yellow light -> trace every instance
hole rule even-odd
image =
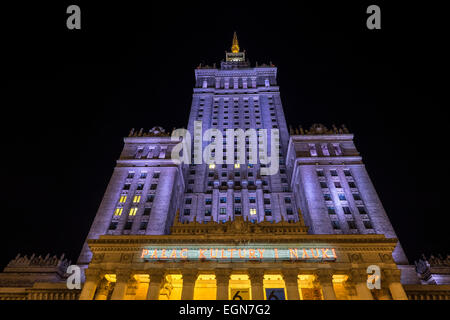
[[[209,164],[209,169],[214,169],[215,168],[215,164]]]
[[[122,214],[123,208],[119,207],[117,208],[116,209],[114,215],[116,216],[120,216]]]
[[[135,216],[137,212],[138,208],[136,207],[134,207],[130,209],[129,216]]]
[[[239,169],[240,168],[240,164],[238,163],[237,162],[234,166],[235,169]]]
[[[127,198],[127,196],[123,195],[122,197],[121,195],[119,202],[121,203],[125,203]]]
[[[256,208],[250,208],[250,215],[256,215]]]
[[[139,195],[135,195],[137,196],[134,196],[133,202],[136,203],[140,202],[141,196]]]

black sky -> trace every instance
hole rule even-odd
[[[194,68],[200,63],[219,63],[230,48],[233,31],[237,31],[240,44],[253,64],[272,61],[277,67],[282,100],[288,124],[308,126],[314,123],[345,125],[355,134],[355,141],[375,186],[409,259],[413,262],[422,253],[449,253],[447,213],[443,198],[448,195],[447,139],[448,119],[443,106],[449,86],[448,75],[443,73],[448,64],[447,35],[444,31],[445,17],[443,8],[425,3],[419,6],[406,3],[364,2],[291,6],[270,5],[259,2],[250,5],[225,3],[213,7],[212,1],[202,5],[169,3],[164,7],[131,5],[127,2],[97,4],[76,1],[23,7],[9,11],[3,50],[8,54],[3,62],[8,72],[2,107],[3,168],[2,173],[3,205],[0,268],[18,253],[66,254],[75,262],[122,148],[123,139],[132,127],[148,129],[159,124],[167,129],[186,126],[194,81]],[[82,31],[70,31],[65,28],[66,6],[80,3],[82,14]],[[369,4],[379,4],[382,11],[382,29],[374,31],[366,28],[366,9]]]

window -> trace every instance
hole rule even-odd
[[[222,207],[221,206],[219,213],[219,214],[224,215],[226,214],[226,208]]]
[[[117,228],[118,222],[116,221],[113,222],[112,221],[109,227],[109,230],[116,230]]]
[[[346,199],[345,195],[344,194],[340,194],[338,195],[339,199],[340,200],[345,201]]]
[[[121,216],[122,212],[123,212],[123,208],[121,207],[117,207],[119,208],[116,208],[114,212],[114,216]]]
[[[193,175],[195,175],[196,171],[197,170],[190,170],[190,174]]]
[[[141,195],[135,195],[133,199],[133,203],[139,203],[141,199]]]
[[[342,155],[342,151],[339,144],[333,144],[334,151],[337,156]]]
[[[255,203],[256,201],[255,197],[250,197],[249,200],[250,203]]]
[[[211,216],[211,210],[212,209],[209,208],[205,209],[205,216]]]
[[[145,179],[147,176],[147,172],[141,172],[140,179]]]
[[[234,214],[237,215],[241,215],[242,211],[241,213],[241,207],[235,207],[234,210]]]
[[[140,225],[140,230],[145,230],[147,228],[148,222],[141,222]]]
[[[335,188],[342,188],[341,184],[339,183],[341,182],[334,182]]]
[[[270,205],[271,201],[270,203],[270,198],[264,198],[264,204],[269,205]]]
[[[188,180],[188,184],[194,184],[194,180],[193,179],[189,179],[191,180]]]
[[[324,156],[328,156],[330,155],[327,144],[321,144],[322,153]]]
[[[317,170],[316,173],[317,171],[317,176],[322,177],[324,176],[324,174],[323,170]]]
[[[350,182],[348,183],[350,188],[356,188],[356,186],[354,182]]]
[[[143,190],[144,184],[138,184],[137,186],[137,190]]]
[[[346,169],[345,171],[344,169],[344,175],[347,176],[351,176],[351,174],[350,170]]]
[[[212,199],[210,198],[206,198],[205,201],[206,206],[207,205],[211,205],[212,203]]]
[[[271,209],[265,209],[264,211],[266,216],[272,216],[272,212]]]
[[[241,198],[239,197],[235,197],[235,201],[233,202],[237,203],[241,203]]]
[[[336,214],[335,209],[334,207],[328,207],[328,214],[332,214],[330,215]]]
[[[135,216],[138,210],[138,208],[136,207],[132,207],[129,212],[129,216]]]
[[[333,229],[335,230],[340,229],[340,226],[338,221],[334,220],[331,221]]]
[[[190,209],[184,209],[184,215],[186,216],[190,215]]]
[[[357,229],[356,226],[355,221],[351,220],[348,220],[347,222],[350,229]]]
[[[293,212],[292,208],[288,207],[287,209],[286,207],[286,214],[288,215],[292,215],[293,213]]]
[[[132,226],[133,221],[127,221],[124,227],[125,230],[130,230]]]
[[[329,194],[324,194],[323,197],[324,195],[324,200],[327,201],[331,201],[331,195]]]
[[[227,198],[225,197],[221,197],[220,199],[220,203],[226,203]]]
[[[119,200],[119,203],[125,203],[127,198],[127,196],[126,195],[122,195]]]
[[[154,195],[147,195],[147,202],[153,202],[155,197]]]
[[[134,172],[129,172],[127,177],[128,179],[132,179],[134,176]]]
[[[289,204],[290,202],[291,204],[291,198],[289,197],[285,197],[284,199],[285,203]]]
[[[338,176],[338,175],[336,170],[330,170],[331,176]]]
[[[250,215],[256,215],[256,208],[250,208]]]
[[[151,184],[150,189],[151,190],[156,190],[157,188],[157,184]]]
[[[160,176],[160,172],[155,172],[153,175],[153,179],[158,179]]]
[[[322,188],[327,188],[328,187],[326,182],[320,182],[321,189]]]
[[[192,202],[192,198],[186,198],[185,203],[186,204],[191,204]]]
[[[209,169],[214,169],[215,168],[215,164],[209,164]]]
[[[371,222],[367,220],[364,220],[363,223],[365,228],[368,229],[373,229]]]
[[[310,155],[315,157],[316,155],[317,157],[317,152],[315,144],[309,144],[309,147]]]
[[[144,215],[145,216],[149,216],[151,211],[151,208],[144,208],[143,216]]]
[[[351,211],[349,207],[345,206],[343,208],[342,206],[344,213],[345,214],[351,214]]]
[[[227,177],[227,172],[222,172],[221,176],[223,177]]]
[[[358,212],[361,214],[367,214],[367,212],[365,208],[366,207],[356,207],[358,208]]]
[[[234,164],[234,168],[237,169],[241,168],[240,167],[240,165],[241,164],[238,163]]]
[[[359,194],[354,193],[353,196],[354,200],[358,200],[357,201],[361,200],[361,198]]]
[[[130,183],[129,185],[128,183],[124,185],[123,190],[129,190],[130,188]]]

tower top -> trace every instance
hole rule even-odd
[[[231,48],[231,52],[226,52],[226,61],[229,62],[234,62],[245,63],[245,50],[244,52],[240,52],[240,48],[239,46],[236,32],[234,32],[233,37],[232,45]]]
[[[232,53],[237,53],[239,52],[239,48],[237,36],[236,32],[234,32],[233,38],[232,45],[231,49]]]

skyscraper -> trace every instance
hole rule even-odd
[[[353,141],[353,135],[343,126],[330,128],[317,124],[308,129],[287,127],[277,83],[277,68],[272,64],[252,65],[240,48],[235,32],[231,48],[219,67],[200,65],[195,71],[195,84],[187,130],[182,139],[174,138],[162,128],[156,126],[147,132],[132,130],[124,140],[125,144],[77,262],[86,272],[80,299],[402,299],[407,299],[403,284],[420,284],[414,267],[409,264]],[[192,148],[183,148],[184,164],[173,161],[183,138]],[[380,284],[374,278],[373,289],[367,285],[368,268],[376,270]],[[213,139],[206,132],[223,134],[223,145],[216,135]],[[252,132],[259,134],[266,130],[267,136],[255,140]],[[212,161],[207,161],[204,151],[209,148]],[[262,174],[269,167],[276,168],[272,174]],[[257,155],[257,162],[250,161],[252,152]],[[242,140],[235,133],[240,130],[244,133]]]

